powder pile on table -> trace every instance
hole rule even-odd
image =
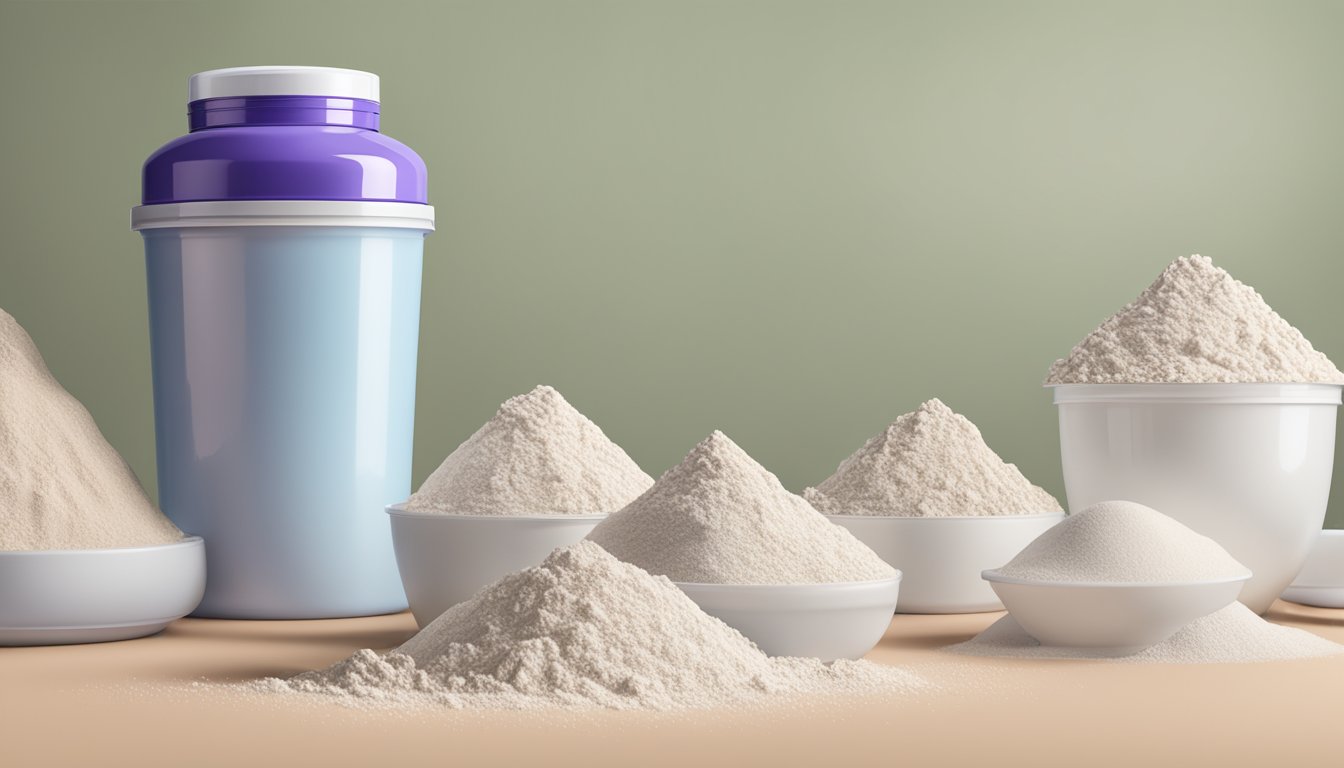
[[[1190,623],[1162,642],[1128,656],[1108,657],[1103,660],[1118,662],[1190,664],[1206,663],[1245,663],[1322,657],[1344,653],[1344,646],[1300,629],[1276,625],[1258,616],[1243,604],[1235,603]],[[969,655],[1045,659],[1086,659],[1098,657],[1083,650],[1042,646],[1009,615],[1003,617],[970,641],[951,647],[952,652]]]
[[[180,541],[184,535],[150,501],[132,470],[103,436],[88,411],[52,375],[30,336],[12,316],[0,309],[0,551],[121,548],[166,544]]]
[[[1056,498],[1031,482],[1014,465],[1003,461],[985,442],[977,426],[935,398],[902,416],[841,463],[833,474],[817,486],[805,489],[803,496],[824,514],[871,516],[935,517],[1041,514],[1063,512]]]
[[[1067,357],[1052,364],[1046,384],[1089,383],[1344,383],[1344,374],[1322,353],[1314,349],[1302,333],[1277,314],[1253,288],[1242,283],[1201,255],[1178,258],[1140,296],[1089,333]]]
[[[408,510],[461,515],[584,515],[605,514],[619,508],[651,486],[654,481],[594,423],[568,403],[557,390],[544,385],[503,402],[496,414],[444,460],[407,502]]]
[[[679,464],[666,472],[649,490],[598,524],[588,536],[616,557],[678,582],[732,584],[806,584],[878,580],[892,577],[896,571],[848,531],[830,522],[801,497],[787,491],[775,477],[720,431],[716,431],[696,446]]]
[[[669,710],[741,705],[789,694],[832,695],[912,692],[925,685],[918,676],[903,670],[862,661],[821,662],[814,659],[769,658],[741,633],[703,612],[670,581],[615,559],[598,545],[587,541],[555,552],[540,565],[505,577],[467,601],[450,609],[400,647],[384,655],[366,649],[329,668],[284,680],[273,679],[253,684],[254,689],[279,693],[326,694],[352,704],[423,705],[479,709],[597,708]]]

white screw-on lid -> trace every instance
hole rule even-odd
[[[357,70],[323,67],[301,66],[251,66],[211,70],[192,75],[189,79],[189,101],[211,98],[282,95],[301,96],[321,96],[379,101],[379,77],[375,74]]]

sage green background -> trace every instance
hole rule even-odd
[[[1055,413],[1040,383],[1050,363],[1179,255],[1200,251],[1255,287],[1322,350],[1344,361],[1339,305],[1344,224],[1344,3],[738,2],[262,3],[0,2],[0,305],[29,328],[58,378],[83,401],[151,489],[155,477],[145,295],[140,239],[126,227],[144,157],[185,130],[185,77],[200,69],[262,63],[304,63],[369,69],[383,76],[384,128],[427,160],[440,230],[427,241],[415,466],[417,483],[507,397],[543,381],[555,385],[655,475],[711,430],[721,427],[794,489],[820,480],[867,437],[924,399],[937,395],[978,423],[993,448],[1061,495]],[[1344,502],[1336,501],[1331,522],[1344,525]]]

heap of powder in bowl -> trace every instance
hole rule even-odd
[[[598,515],[618,509],[652,485],[653,480],[595,424],[569,404],[559,392],[545,385],[505,401],[492,418],[444,460],[407,502],[408,510],[461,515]]]
[[[285,680],[273,679],[252,684],[255,689],[280,693],[324,694],[354,705],[426,705],[478,709],[596,708],[669,710],[750,704],[777,696],[899,693],[923,688],[921,678],[901,669],[860,661],[838,661],[826,664],[814,659],[768,657],[739,632],[703,612],[670,581],[617,560],[591,541],[553,552],[542,564],[505,577],[467,601],[450,609],[400,647],[384,655],[365,649],[329,668]]]
[[[1123,501],[1109,501],[1094,505],[1070,516],[1041,535],[999,570],[1005,576],[1033,581],[1075,583],[1150,583],[1206,581],[1237,578],[1250,572],[1216,542],[1199,534],[1167,515],[1138,503]]]
[[[182,540],[183,534],[150,501],[132,470],[103,436],[88,411],[56,381],[29,335],[12,316],[0,309],[0,469],[0,551],[121,548],[168,544]]]
[[[1151,508],[1129,501],[1103,502],[1076,513],[1043,534],[999,571],[1011,577],[1047,582],[1144,583],[1213,581],[1247,575],[1248,570],[1216,543]],[[1277,626],[1266,621],[1240,603],[1234,603],[1190,623],[1166,640],[1134,654],[1113,658],[1117,661],[1160,663],[1217,663],[1263,661],[1324,656],[1344,652],[1344,647],[1302,630]],[[973,639],[948,649],[954,652],[971,655],[1031,658],[1111,658],[1104,652],[1042,646],[1008,614]]]
[[[1014,465],[1003,461],[985,442],[974,423],[933,398],[900,417],[841,463],[833,474],[817,486],[805,489],[803,496],[821,512],[836,515],[934,517],[1013,515],[1056,513],[1063,511],[1055,497],[1029,481]]]
[[[588,536],[620,559],[678,582],[732,584],[808,584],[879,580],[895,576],[895,570],[846,530],[830,522],[801,497],[787,491],[775,477],[720,431],[716,431],[696,446],[679,464],[666,472],[649,490],[601,522]]]
[[[1054,362],[1045,384],[1099,383],[1319,383],[1344,384],[1344,374],[1298,330],[1277,314],[1252,287],[1242,284],[1206,257],[1195,255],[1175,260],[1138,298],[1105,321],[1081,341],[1066,358]]]

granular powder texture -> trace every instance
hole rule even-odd
[[[1275,625],[1261,618],[1241,603],[1233,603],[1227,607],[1192,622],[1164,641],[1132,655],[1107,659],[1122,662],[1193,664],[1200,663],[1236,663],[1311,658],[1344,653],[1344,647],[1303,630]],[[1097,657],[1081,649],[1045,647],[1025,632],[1011,616],[1004,616],[972,640],[948,648],[955,653],[983,656],[1078,659]]]
[[[1344,375],[1294,327],[1277,314],[1254,289],[1238,281],[1206,257],[1195,255],[1175,260],[1137,299],[1109,318],[1080,342],[1066,358],[1054,362],[1046,384],[1087,383],[1344,383]]]
[[[554,552],[541,565],[510,575],[449,610],[396,650],[383,656],[366,649],[325,670],[257,684],[266,691],[329,694],[352,701],[394,704],[433,704],[455,708],[532,709],[549,707],[635,709],[679,709],[737,705],[779,694],[850,694],[909,691],[920,687],[919,678],[900,669],[865,662],[839,661],[829,664],[809,659],[767,657],[742,634],[703,612],[673,584],[614,558],[592,542],[585,542]]]
[[[599,427],[571,406],[554,388],[540,385],[528,393],[503,402],[496,415],[451,453],[410,499],[407,506],[410,510],[462,515],[582,515],[605,514],[621,507],[654,483],[620,447],[607,438]]]
[[[845,515],[926,517],[977,516],[1058,513],[1063,511],[1055,497],[1032,483],[1012,464],[1006,463],[985,443],[977,426],[935,398],[920,405],[915,411],[903,415],[842,462],[834,473],[816,487],[805,489],[803,496],[823,513]]]
[[[54,379],[29,335],[13,317],[0,309],[0,551],[117,548],[165,544],[182,540],[182,533],[154,507],[128,465],[103,436],[88,411]]]
[[[1193,531],[1177,521],[1144,505],[1126,501],[1110,501],[1097,504],[1070,516],[1038,537],[1000,570],[1004,575],[1024,579],[1054,582],[1179,582],[1216,580],[1249,574],[1248,569],[1233,558],[1216,542]]]
[[[619,558],[677,582],[743,584],[798,584],[877,580],[891,577],[895,571],[845,529],[830,522],[801,497],[787,491],[774,476],[718,430],[696,446],[679,465],[667,471],[648,491],[598,524],[588,537]]]

